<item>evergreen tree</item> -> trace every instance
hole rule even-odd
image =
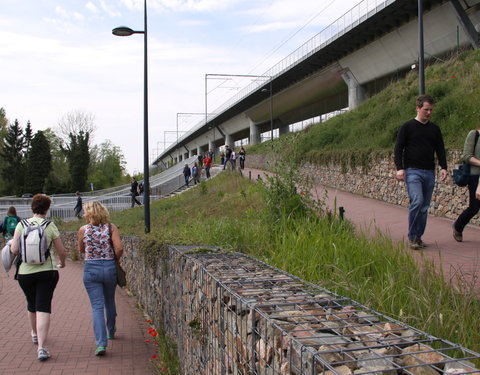
[[[49,128],[43,131],[45,138],[48,140],[52,157],[52,170],[49,175],[45,184],[45,194],[68,193],[72,192],[70,185],[70,179],[67,159],[65,153],[62,149],[62,139],[52,131],[53,130]]]
[[[24,148],[24,144],[23,131],[19,124],[18,120],[15,120],[14,124],[9,126],[8,130],[3,142],[2,150],[0,156],[2,160],[1,174],[4,181],[3,191],[7,194],[12,194],[21,195],[24,184],[24,156],[23,152]]]
[[[72,191],[85,191],[88,173],[88,169],[90,161],[89,144],[89,133],[81,131],[77,134],[69,133],[69,143],[64,150],[67,159],[69,172],[71,181],[71,187]]]
[[[32,139],[31,142],[31,148],[28,154],[29,156],[26,163],[27,178],[25,182],[25,190],[34,194],[45,192],[45,186],[46,180],[52,169],[52,157],[49,142],[42,131],[38,131]]]

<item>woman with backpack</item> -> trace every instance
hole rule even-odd
[[[46,344],[50,323],[51,305],[53,294],[59,279],[59,273],[57,269],[65,267],[66,252],[56,225],[45,218],[51,204],[51,198],[38,193],[32,198],[31,207],[34,217],[22,221],[17,225],[12,242],[11,250],[12,254],[21,254],[22,261],[17,270],[16,278],[26,297],[28,315],[31,328],[31,338],[33,343],[38,345],[37,352],[37,360],[44,361],[50,358],[50,354],[46,348]],[[58,265],[53,254],[49,251],[53,242],[59,261]],[[34,239],[35,235],[39,243],[34,248],[27,239]],[[37,257],[40,249],[42,251],[41,259],[29,260],[34,258],[33,252]]]
[[[17,215],[16,209],[14,206],[10,206],[7,212],[7,216],[5,216],[2,226],[2,232],[5,239],[5,241],[7,241],[13,238],[14,232],[17,225],[21,220]]]
[[[99,357],[105,354],[108,340],[115,338],[116,326],[116,316],[115,293],[117,282],[117,276],[115,258],[119,259],[123,254],[123,247],[118,228],[109,222],[109,213],[106,207],[97,201],[90,201],[84,205],[84,217],[87,223],[78,230],[78,244],[79,250],[84,256],[84,271],[83,282],[92,306],[93,326],[97,347],[94,354]]]

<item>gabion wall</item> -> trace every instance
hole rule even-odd
[[[256,374],[318,374],[331,375],[368,374],[399,375],[480,374],[471,361],[480,359],[480,355],[447,341],[436,338],[371,310],[347,298],[332,293],[242,254],[208,248],[168,246],[160,247],[152,241],[144,243],[133,237],[122,237],[127,251],[122,263],[127,271],[128,287],[158,327],[177,343],[182,374],[233,374],[237,375]],[[64,242],[74,245],[75,233],[64,233]]]

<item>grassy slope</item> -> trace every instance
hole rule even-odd
[[[225,173],[195,189],[176,197],[153,203],[151,212],[152,232],[149,236],[168,243],[212,245],[249,253],[300,277],[365,304],[392,317],[397,318],[432,334],[461,344],[480,352],[479,301],[469,296],[463,296],[444,283],[428,262],[421,272],[410,256],[388,239],[381,236],[373,240],[354,235],[348,227],[333,225],[330,221],[285,223],[280,229],[269,226],[260,189],[247,180]],[[298,149],[284,151],[301,159],[322,160],[326,155],[345,152],[352,155],[352,150],[392,150],[398,127],[406,120],[414,116],[414,102],[418,90],[416,73],[410,73],[404,81],[396,82],[355,110],[312,127],[297,136],[301,142],[275,141],[275,150],[283,152],[282,145],[297,145]],[[462,148],[465,134],[471,129],[479,126],[478,113],[478,100],[480,96],[480,51],[470,51],[444,63],[431,66],[426,70],[426,91],[438,100],[432,119],[442,128],[447,148]],[[123,234],[143,235],[143,208],[139,207],[112,215],[112,221],[118,225]],[[248,153],[272,152],[271,144],[267,142],[249,148]],[[63,229],[78,229],[80,222],[63,224]]]
[[[479,303],[469,296],[461,296],[443,282],[429,263],[421,272],[410,255],[382,235],[373,240],[353,234],[351,226],[329,220],[315,221],[307,220],[286,221],[274,226],[270,225],[266,211],[261,188],[234,173],[226,172],[207,182],[178,196],[153,203],[151,207],[152,231],[149,237],[169,243],[180,244],[199,244],[212,245],[248,253],[304,279],[351,298],[384,313],[437,336],[459,343],[480,352],[480,332],[478,325]],[[143,235],[143,208],[139,207],[119,213],[112,214],[112,221],[118,225],[122,234]],[[65,223],[62,229],[76,230],[82,222]]]
[[[352,154],[351,150],[392,150],[397,132],[402,123],[415,116],[415,100],[418,95],[418,73],[412,72],[407,75],[406,79],[393,83],[381,92],[360,105],[357,109],[335,117],[322,124],[316,124],[301,133],[298,152],[305,158],[313,161],[320,160],[322,154],[335,153],[339,150]],[[426,91],[438,101],[431,119],[441,127],[447,148],[462,148],[465,137],[469,130],[480,127],[479,113],[480,83],[480,50],[466,52],[445,62],[432,65],[426,68]],[[251,147],[246,151],[252,154],[270,151],[271,147],[266,142]]]

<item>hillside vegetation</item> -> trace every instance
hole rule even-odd
[[[297,153],[302,160],[322,162],[336,156],[341,157],[352,155],[354,151],[365,153],[375,150],[392,150],[395,142],[398,129],[406,121],[415,116],[415,100],[418,95],[418,72],[412,70],[405,79],[391,84],[381,92],[364,102],[356,109],[337,116],[323,123],[313,125],[298,134]],[[428,66],[425,71],[426,93],[433,96],[436,102],[431,120],[440,126],[447,148],[462,148],[465,137],[470,129],[480,128],[480,50],[464,52],[445,61]],[[271,152],[271,146],[266,143],[252,146],[247,150],[250,154]],[[275,151],[280,151],[276,146]]]
[[[480,351],[480,332],[478,325],[480,303],[467,288],[463,294],[445,282],[428,261],[421,270],[410,254],[402,246],[381,235],[373,239],[355,232],[351,224],[325,212],[323,204],[310,205],[303,189],[296,193],[294,183],[298,182],[288,177],[271,182],[273,190],[252,182],[233,172],[225,172],[180,195],[155,202],[151,205],[152,232],[147,237],[159,242],[181,245],[210,245],[246,253],[306,280],[353,299],[392,317],[435,335],[461,344],[473,350]],[[120,227],[120,233],[143,236],[143,206],[112,214],[112,221]],[[79,221],[64,224],[62,229],[76,230],[83,223]]]
[[[225,172],[180,195],[155,202],[151,205],[152,230],[147,238],[160,242],[182,245],[210,245],[247,253],[301,278],[353,299],[376,310],[441,338],[449,340],[480,352],[480,303],[460,274],[454,284],[464,286],[460,292],[456,286],[448,284],[427,259],[420,268],[409,252],[401,245],[380,234],[372,238],[356,232],[351,224],[326,211],[323,202],[313,202],[309,197],[307,184],[298,173],[295,162],[307,159],[320,160],[329,153],[340,152],[351,154],[353,150],[392,150],[397,130],[403,121],[414,116],[414,102],[417,95],[417,75],[411,72],[404,81],[395,83],[378,95],[370,99],[356,110],[311,127],[303,132],[288,135],[274,140],[274,148],[269,142],[251,147],[247,152],[252,153],[277,151],[281,167],[276,169],[277,177],[267,182],[268,186],[254,183],[234,172]],[[441,126],[448,147],[461,147],[467,130],[478,126],[479,73],[480,51],[465,52],[456,59],[429,67],[427,73],[427,91],[438,99],[433,120]],[[120,227],[120,233],[143,236],[143,206],[112,214],[112,221]],[[61,225],[63,229],[77,230],[82,223],[78,221]]]

